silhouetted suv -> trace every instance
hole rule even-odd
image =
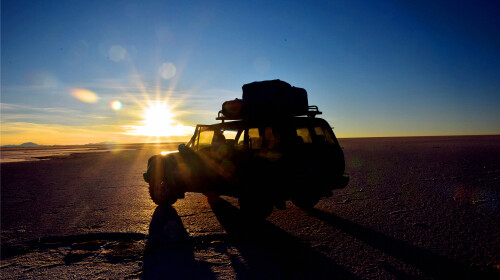
[[[251,115],[249,110],[238,108],[236,113],[226,111],[236,102],[236,107],[245,103],[237,99],[220,111],[218,119],[221,123],[210,125],[198,125],[190,141],[179,146],[179,152],[166,155],[155,155],[149,159],[147,172],[143,174],[145,181],[149,183],[149,190],[151,197],[156,204],[172,204],[179,198],[183,198],[185,192],[197,192],[205,194],[210,198],[222,195],[237,197],[241,211],[254,217],[267,218],[275,206],[279,209],[284,209],[287,200],[304,209],[313,207],[321,198],[330,196],[333,189],[343,188],[348,184],[349,178],[344,172],[345,167],[343,152],[330,126],[325,120],[315,117],[319,112],[317,106],[307,106],[307,111],[298,113],[309,116],[293,116],[293,114],[269,114],[259,117],[259,113]]]

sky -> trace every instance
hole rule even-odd
[[[185,141],[192,134],[196,125],[216,123],[215,118],[224,101],[241,97],[243,84],[255,81],[278,79],[308,90],[309,105],[318,105],[325,119],[332,125],[338,138],[361,137],[500,134],[500,3],[496,1],[166,1],[106,1],[78,0],[40,1],[2,0],[1,8],[1,145],[29,142],[46,145],[122,142]]]

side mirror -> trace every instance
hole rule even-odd
[[[186,150],[186,145],[184,144],[180,144],[178,147],[179,152],[181,152],[181,153]]]

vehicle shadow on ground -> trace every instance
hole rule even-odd
[[[316,209],[312,209],[307,212],[312,216],[319,219],[342,231],[375,248],[404,262],[412,265],[434,278],[443,279],[499,279],[499,275],[491,271],[483,271],[457,263],[445,257],[434,254],[427,250],[417,247],[383,234],[374,230],[362,226],[332,214]],[[410,279],[410,275],[400,275],[402,279]]]
[[[182,221],[173,207],[169,205],[162,205],[157,207],[152,217],[150,225],[148,238],[144,254],[142,279],[216,279],[208,264],[194,259],[195,244],[184,227]]]
[[[239,209],[222,199],[210,199],[209,202],[215,215],[228,234],[229,244],[238,250],[240,258],[232,257],[231,262],[238,279],[355,279],[359,279],[344,268],[307,245],[297,238],[269,222],[264,220],[260,221],[251,220],[242,216]]]

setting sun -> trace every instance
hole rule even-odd
[[[145,109],[144,116],[143,114],[144,121],[144,125],[150,129],[154,131],[158,131],[162,129],[167,125],[172,123],[174,115],[169,107],[168,109],[166,102],[156,102],[149,107]]]
[[[141,135],[152,136],[169,136],[173,135],[171,127],[174,121],[173,119],[174,115],[171,110],[173,110],[168,107],[166,102],[157,101],[150,103],[148,107],[144,109],[143,119],[142,124],[142,128],[139,130]]]
[[[168,105],[168,102],[164,101],[148,101],[148,106],[144,108],[140,125],[127,126],[127,130],[129,130],[129,134],[142,136],[157,137],[185,136],[193,133],[194,127],[183,125],[174,119],[176,115],[173,111],[174,107]]]

